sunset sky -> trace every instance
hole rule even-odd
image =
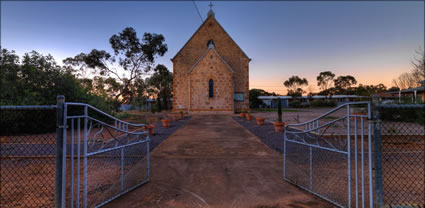
[[[307,78],[310,85],[316,86],[316,76],[322,71],[330,70],[337,75],[353,75],[361,84],[375,84],[382,83],[389,87],[393,78],[412,69],[411,63],[417,50],[424,47],[424,1],[400,2],[402,1],[374,2],[348,1],[342,2],[305,2],[275,1],[269,2],[247,1],[235,2],[220,1],[213,2],[216,19],[252,60],[250,66],[250,88],[259,88],[283,94],[287,94],[282,82],[294,75]],[[33,50],[46,54],[51,53],[59,63],[65,58],[96,48],[111,51],[108,40],[114,34],[129,26],[135,28],[140,38],[144,32],[159,33],[164,35],[169,49],[165,56],[158,59],[156,64],[165,64],[172,72],[172,64],[170,60],[185,43],[202,23],[192,1],[166,1],[156,2],[134,1],[129,2],[107,1],[84,2],[80,1],[35,2],[25,1],[17,2],[1,1],[1,46],[10,50],[14,50],[20,55]],[[209,1],[196,1],[203,19],[206,19]]]

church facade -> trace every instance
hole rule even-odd
[[[214,12],[210,10],[207,18],[178,53],[171,60],[173,63],[173,111],[198,112],[226,112],[230,113],[237,112],[249,108],[249,63],[251,60],[242,50],[218,22],[215,18]]]

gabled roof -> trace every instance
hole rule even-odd
[[[235,44],[241,51],[243,55],[247,57],[250,61],[251,59],[246,54],[240,47],[232,38],[227,32],[220,24],[217,20],[216,20],[214,15],[209,15],[205,20],[190,38],[176,54],[173,58],[171,58],[172,61],[177,57],[186,46],[193,38],[206,23],[210,18],[213,18],[218,25],[218,26],[222,28],[224,32]]]
[[[206,52],[197,60],[193,66],[189,69],[188,74],[190,74],[194,69],[208,53],[209,51],[213,51],[219,58],[227,67],[232,73],[236,73],[235,72],[231,67],[218,53],[213,47],[209,47],[211,48],[208,48]]]

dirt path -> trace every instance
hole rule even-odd
[[[151,182],[110,203],[105,207],[227,207],[260,207],[264,208],[293,207],[333,207],[326,202],[283,181],[282,176],[282,159],[281,155],[267,147],[256,137],[240,125],[229,116],[209,115],[195,116],[155,149],[151,155]]]

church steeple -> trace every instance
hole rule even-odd
[[[211,16],[215,17],[213,16],[215,16],[214,10],[213,12],[212,7],[214,6],[211,1],[209,5],[207,5],[211,8],[210,9],[208,13],[208,17]]]

